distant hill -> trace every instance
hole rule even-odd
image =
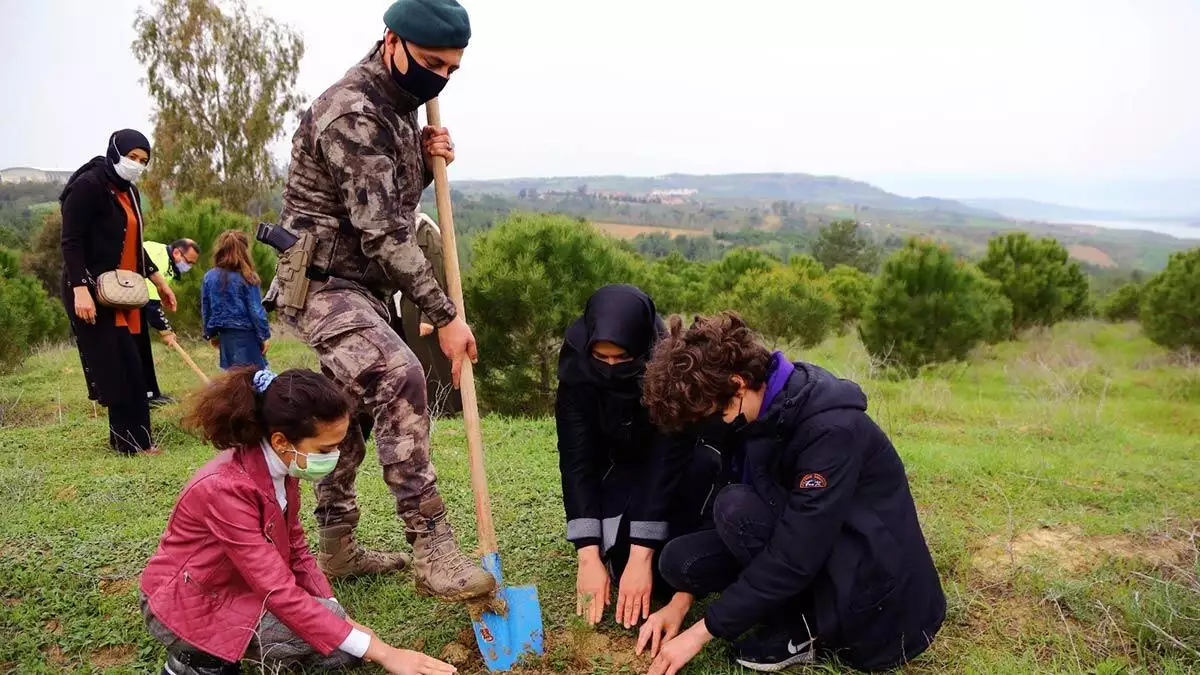
[[[998,213],[951,200],[930,197],[908,198],[890,193],[867,183],[840,177],[790,173],[710,175],[672,174],[654,177],[602,176],[509,179],[480,181],[457,181],[454,188],[467,192],[488,192],[505,195],[515,195],[524,190],[571,192],[584,186],[588,191],[622,192],[633,194],[643,194],[658,190],[696,190],[698,198],[748,200],[775,200],[842,205],[905,211],[935,211],[987,218],[999,217]]]
[[[10,168],[0,169],[0,183],[10,184],[15,183],[47,183],[64,184],[72,174],[72,171],[50,171],[27,167],[12,167]]]
[[[948,243],[964,256],[982,255],[990,238],[1007,232],[1026,231],[1037,236],[1053,236],[1063,243],[1074,257],[1096,268],[1160,270],[1173,252],[1193,246],[1196,242],[1146,230],[1107,229],[1079,221],[1112,219],[1102,211],[1043,204],[1027,200],[975,200],[967,202],[929,197],[910,198],[892,194],[868,183],[839,177],[773,173],[767,174],[694,175],[674,174],[654,177],[588,176],[455,181],[456,213],[471,230],[484,228],[497,217],[514,210],[566,213],[601,225],[605,231],[631,236],[638,234],[713,236],[724,242],[750,241],[776,252],[812,236],[821,226],[838,219],[853,218],[865,224],[886,247],[897,247],[910,235],[926,236]],[[1033,212],[1037,215],[1002,215],[999,206],[1013,214]]]
[[[1014,198],[1002,198],[998,199],[964,199],[960,201],[970,206],[991,211],[1013,219],[1055,222],[1059,222],[1076,220],[1081,221],[1101,220],[1106,221],[1131,220],[1132,215],[1116,212],[1042,202],[1033,200]]]

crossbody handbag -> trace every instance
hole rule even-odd
[[[149,300],[145,277],[134,271],[118,269],[101,274],[97,279],[96,287],[98,303],[109,308],[124,310],[143,308]]]
[[[145,278],[136,271],[118,269],[100,274],[96,281],[97,299],[100,304],[113,309],[126,310],[142,308],[150,301]],[[141,215],[136,196],[131,191],[130,200],[135,210],[139,232],[139,253],[141,250]]]

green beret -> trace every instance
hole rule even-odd
[[[450,48],[461,49],[467,47],[471,32],[467,11],[455,0],[396,0],[384,14],[384,23],[389,30],[409,42],[428,48]]]

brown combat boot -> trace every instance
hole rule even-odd
[[[446,517],[443,499],[438,496],[421,503],[419,513],[410,520],[406,538],[412,543],[414,552],[413,561],[416,589],[421,594],[449,602],[458,602],[490,594],[496,589],[496,582],[493,576],[463,554],[457,544],[453,530]]]
[[[403,570],[411,565],[411,559],[406,553],[373,551],[365,549],[356,541],[353,526],[348,524],[338,524],[323,528],[319,531],[320,549],[317,558],[318,566],[329,578],[344,578],[368,575],[384,574]]]

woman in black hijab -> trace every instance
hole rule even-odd
[[[164,306],[175,311],[175,296],[143,248],[143,224],[136,182],[149,163],[151,147],[144,134],[128,128],[110,135],[105,156],[94,157],[72,175],[60,197],[63,220],[61,244],[63,259],[62,297],[80,354],[90,398],[109,408],[109,445],[122,454],[158,454],[151,435],[148,399],[137,336],[146,331],[146,316],[138,309],[122,310],[105,307],[96,300],[96,280],[104,273],[119,269],[138,272],[157,286]]]
[[[653,426],[642,403],[642,377],[652,349],[666,329],[651,299],[639,289],[628,285],[609,285],[595,292],[588,301],[583,316],[568,328],[560,355],[556,418],[568,539],[576,546],[579,562],[577,577],[577,613],[595,625],[610,601],[611,575],[620,578],[615,620],[628,628],[649,615],[651,590],[667,595],[671,593],[657,573],[656,554],[668,539],[698,528],[703,496],[690,486],[710,484],[719,466],[716,462],[692,461],[702,456],[694,437],[661,435]]]

